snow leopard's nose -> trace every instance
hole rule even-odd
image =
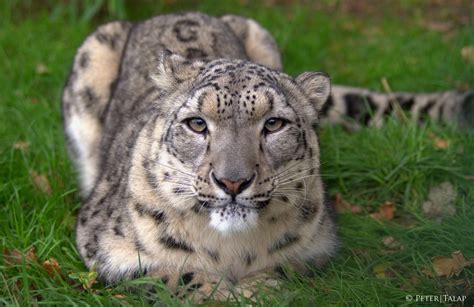
[[[226,178],[217,178],[213,171],[211,175],[211,176],[218,187],[222,189],[225,193],[230,195],[234,198],[236,197],[235,196],[241,193],[250,186],[252,182],[255,177],[255,173],[251,178],[247,179],[230,180]]]

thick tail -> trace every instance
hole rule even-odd
[[[384,119],[387,115],[405,116],[405,111],[415,120],[421,122],[429,118],[434,121],[446,122],[461,127],[465,127],[474,128],[474,92],[470,91],[466,92],[450,91],[431,93],[407,93],[403,92],[387,93],[376,92],[365,89],[345,86],[334,85],[332,88],[332,93],[322,110],[321,115],[322,121],[327,122],[346,125],[351,128],[356,128],[361,125],[374,126],[379,127],[383,125]]]

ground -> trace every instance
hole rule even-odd
[[[258,20],[274,34],[283,54],[285,71],[294,75],[306,70],[323,70],[330,74],[334,83],[361,86],[383,90],[381,81],[384,77],[395,91],[436,91],[454,88],[474,90],[474,64],[468,47],[474,45],[473,7],[471,1],[454,0],[406,1],[382,1],[377,6],[368,1],[323,0],[316,5],[305,1],[265,1],[257,5],[251,1],[201,2],[168,0],[157,6],[150,1],[127,2],[111,1],[84,1],[82,7],[51,1],[1,1],[0,11],[0,229],[0,304],[19,304],[139,305],[155,300],[171,305],[178,305],[165,289],[153,294],[142,289],[135,293],[126,291],[131,283],[108,287],[94,282],[94,272],[87,273],[74,244],[74,226],[79,200],[74,172],[65,150],[60,113],[60,95],[75,51],[84,37],[100,23],[117,18],[141,19],[157,14],[182,10],[198,10],[217,15],[228,13],[243,14]],[[453,302],[441,295],[450,294],[450,299],[466,296],[466,306],[474,303],[474,269],[459,261],[458,249],[468,260],[474,258],[474,133],[432,123],[421,126],[390,120],[383,129],[363,129],[356,132],[328,126],[321,129],[322,172],[331,197],[341,212],[338,223],[343,246],[329,266],[308,277],[290,276],[279,291],[264,291],[256,300],[256,304],[306,305],[316,303],[324,305],[344,302],[361,305],[400,305],[421,302],[422,294],[432,305],[440,295],[447,305]],[[437,203],[442,207],[438,216],[425,202],[439,200],[435,191],[440,184],[449,190],[450,200]]]

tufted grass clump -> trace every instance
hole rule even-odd
[[[94,283],[93,274],[89,275],[75,247],[74,234],[76,214],[80,203],[74,171],[67,157],[63,138],[60,109],[61,92],[76,49],[87,34],[99,24],[120,16],[135,20],[167,12],[198,10],[217,15],[231,13],[247,15],[259,21],[274,34],[282,51],[286,72],[295,75],[306,70],[324,70],[330,74],[334,83],[369,87],[381,91],[380,80],[386,77],[394,91],[439,91],[454,88],[474,88],[474,67],[461,59],[460,50],[465,46],[474,45],[473,25],[448,18],[449,27],[441,31],[426,26],[440,16],[422,1],[402,1],[401,11],[394,11],[391,2],[371,13],[369,1],[360,1],[363,12],[349,13],[338,6],[339,1],[318,1],[319,5],[301,1],[267,1],[260,3],[249,1],[169,1],[158,4],[148,1],[85,1],[94,6],[82,11],[80,7],[52,1],[8,1],[0,1],[0,199],[0,305],[146,305],[151,304],[180,305],[161,284],[157,283],[157,292],[148,292],[143,279],[112,286]],[[340,214],[338,223],[341,243],[340,252],[328,266],[308,278],[289,273],[280,290],[263,291],[253,304],[274,306],[349,305],[405,305],[407,295],[465,295],[470,297],[466,305],[473,305],[474,270],[466,267],[460,275],[451,278],[430,276],[431,258],[440,255],[447,256],[460,249],[466,258],[474,259],[474,133],[433,123],[420,125],[388,119],[384,128],[363,128],[357,131],[347,131],[337,126],[321,126],[322,175],[332,199],[337,192],[350,203],[361,207],[361,212]],[[422,207],[431,187],[448,181],[456,191],[455,214],[439,223],[423,215]],[[379,220],[369,217],[386,201],[392,202],[396,208],[394,220]],[[390,247],[383,242],[390,236],[396,242]],[[452,8],[456,16],[467,10]],[[449,16],[450,4],[442,11]]]

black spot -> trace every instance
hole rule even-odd
[[[169,277],[165,275],[160,278],[160,279],[162,283],[166,285],[168,283],[169,279]]]
[[[95,217],[96,216],[100,213],[100,209],[96,209],[96,210],[92,212],[91,217]]]
[[[113,229],[115,235],[119,236],[124,237],[124,235],[120,227],[120,225],[115,225]]]
[[[422,123],[426,122],[429,118],[429,114],[428,114],[431,109],[435,104],[436,102],[435,100],[431,100],[427,102],[427,103],[424,107],[420,109],[419,114],[419,122]]]
[[[84,69],[88,66],[90,57],[88,52],[84,51],[80,56],[79,61],[79,66]]]
[[[405,97],[399,96],[401,97],[397,97],[397,101],[399,102],[402,109],[406,111],[411,111],[412,108],[415,102],[414,98],[412,96],[410,97]]]
[[[96,255],[98,250],[97,245],[89,242],[90,243],[85,244],[84,247],[86,250],[86,256],[87,258],[91,258],[95,256]]]
[[[137,251],[141,252],[145,252],[145,248],[142,243],[138,240],[135,240],[134,244],[136,249],[137,249]]]
[[[86,86],[82,92],[80,94],[84,102],[86,108],[90,108],[95,105],[97,104],[98,98],[97,96],[91,87],[87,86]]]
[[[198,59],[202,59],[207,57],[208,55],[203,51],[199,49],[195,48],[187,48],[185,52],[185,56],[186,58],[191,60]]]
[[[282,266],[277,266],[274,268],[274,272],[276,272],[279,276],[284,277],[285,277],[286,279],[287,275],[284,270]]]
[[[157,224],[161,224],[166,218],[164,212],[156,210],[154,211],[149,212],[149,215],[154,219]]]
[[[173,32],[175,33],[177,39],[182,42],[189,42],[194,41],[197,39],[198,35],[198,29],[196,29],[199,25],[199,23],[195,21],[189,20],[179,20],[181,21],[176,22],[173,28]]]
[[[277,251],[285,248],[299,241],[301,236],[289,233],[286,233],[285,235],[271,246],[269,247],[268,251],[269,253],[273,253]]]
[[[371,117],[375,112],[376,106],[370,97],[358,94],[345,94],[344,98],[346,106],[347,115],[351,118],[360,123],[366,126],[369,122]]]
[[[188,287],[188,291],[191,291],[200,289],[203,285],[202,283],[198,283],[191,285]]]
[[[278,198],[282,201],[287,203],[288,201],[289,203],[289,198],[286,196],[281,196]]]
[[[144,215],[145,211],[145,209],[144,205],[143,205],[139,203],[135,203],[135,209],[140,217]]]
[[[181,194],[186,191],[184,189],[179,187],[175,187],[173,190],[173,193],[176,194]]]
[[[180,277],[179,284],[182,286],[184,286],[188,284],[192,281],[194,277],[194,273],[192,272],[188,272],[184,274]]]
[[[166,236],[159,239],[159,242],[165,246],[166,247],[170,249],[180,250],[185,252],[192,253],[194,252],[194,250],[191,246],[184,242],[178,240],[170,236]]]
[[[81,225],[85,225],[87,221],[87,217],[83,215],[82,215],[80,219],[80,223]]]
[[[305,222],[311,221],[316,215],[318,211],[319,207],[317,205],[310,202],[305,202],[304,204],[299,207],[299,213],[298,217],[300,221]]]
[[[303,188],[303,184],[300,182],[298,182],[295,186],[296,189],[302,189]]]
[[[220,260],[220,256],[218,252],[217,251],[213,251],[207,250],[208,255],[212,258],[214,262],[219,262]]]
[[[116,34],[109,34],[103,33],[100,33],[96,34],[96,39],[102,44],[107,44],[110,48],[114,50],[117,44],[117,41],[120,37],[120,35]]]
[[[245,264],[248,266],[250,266],[255,260],[257,256],[256,255],[251,253],[247,253],[245,257]]]

